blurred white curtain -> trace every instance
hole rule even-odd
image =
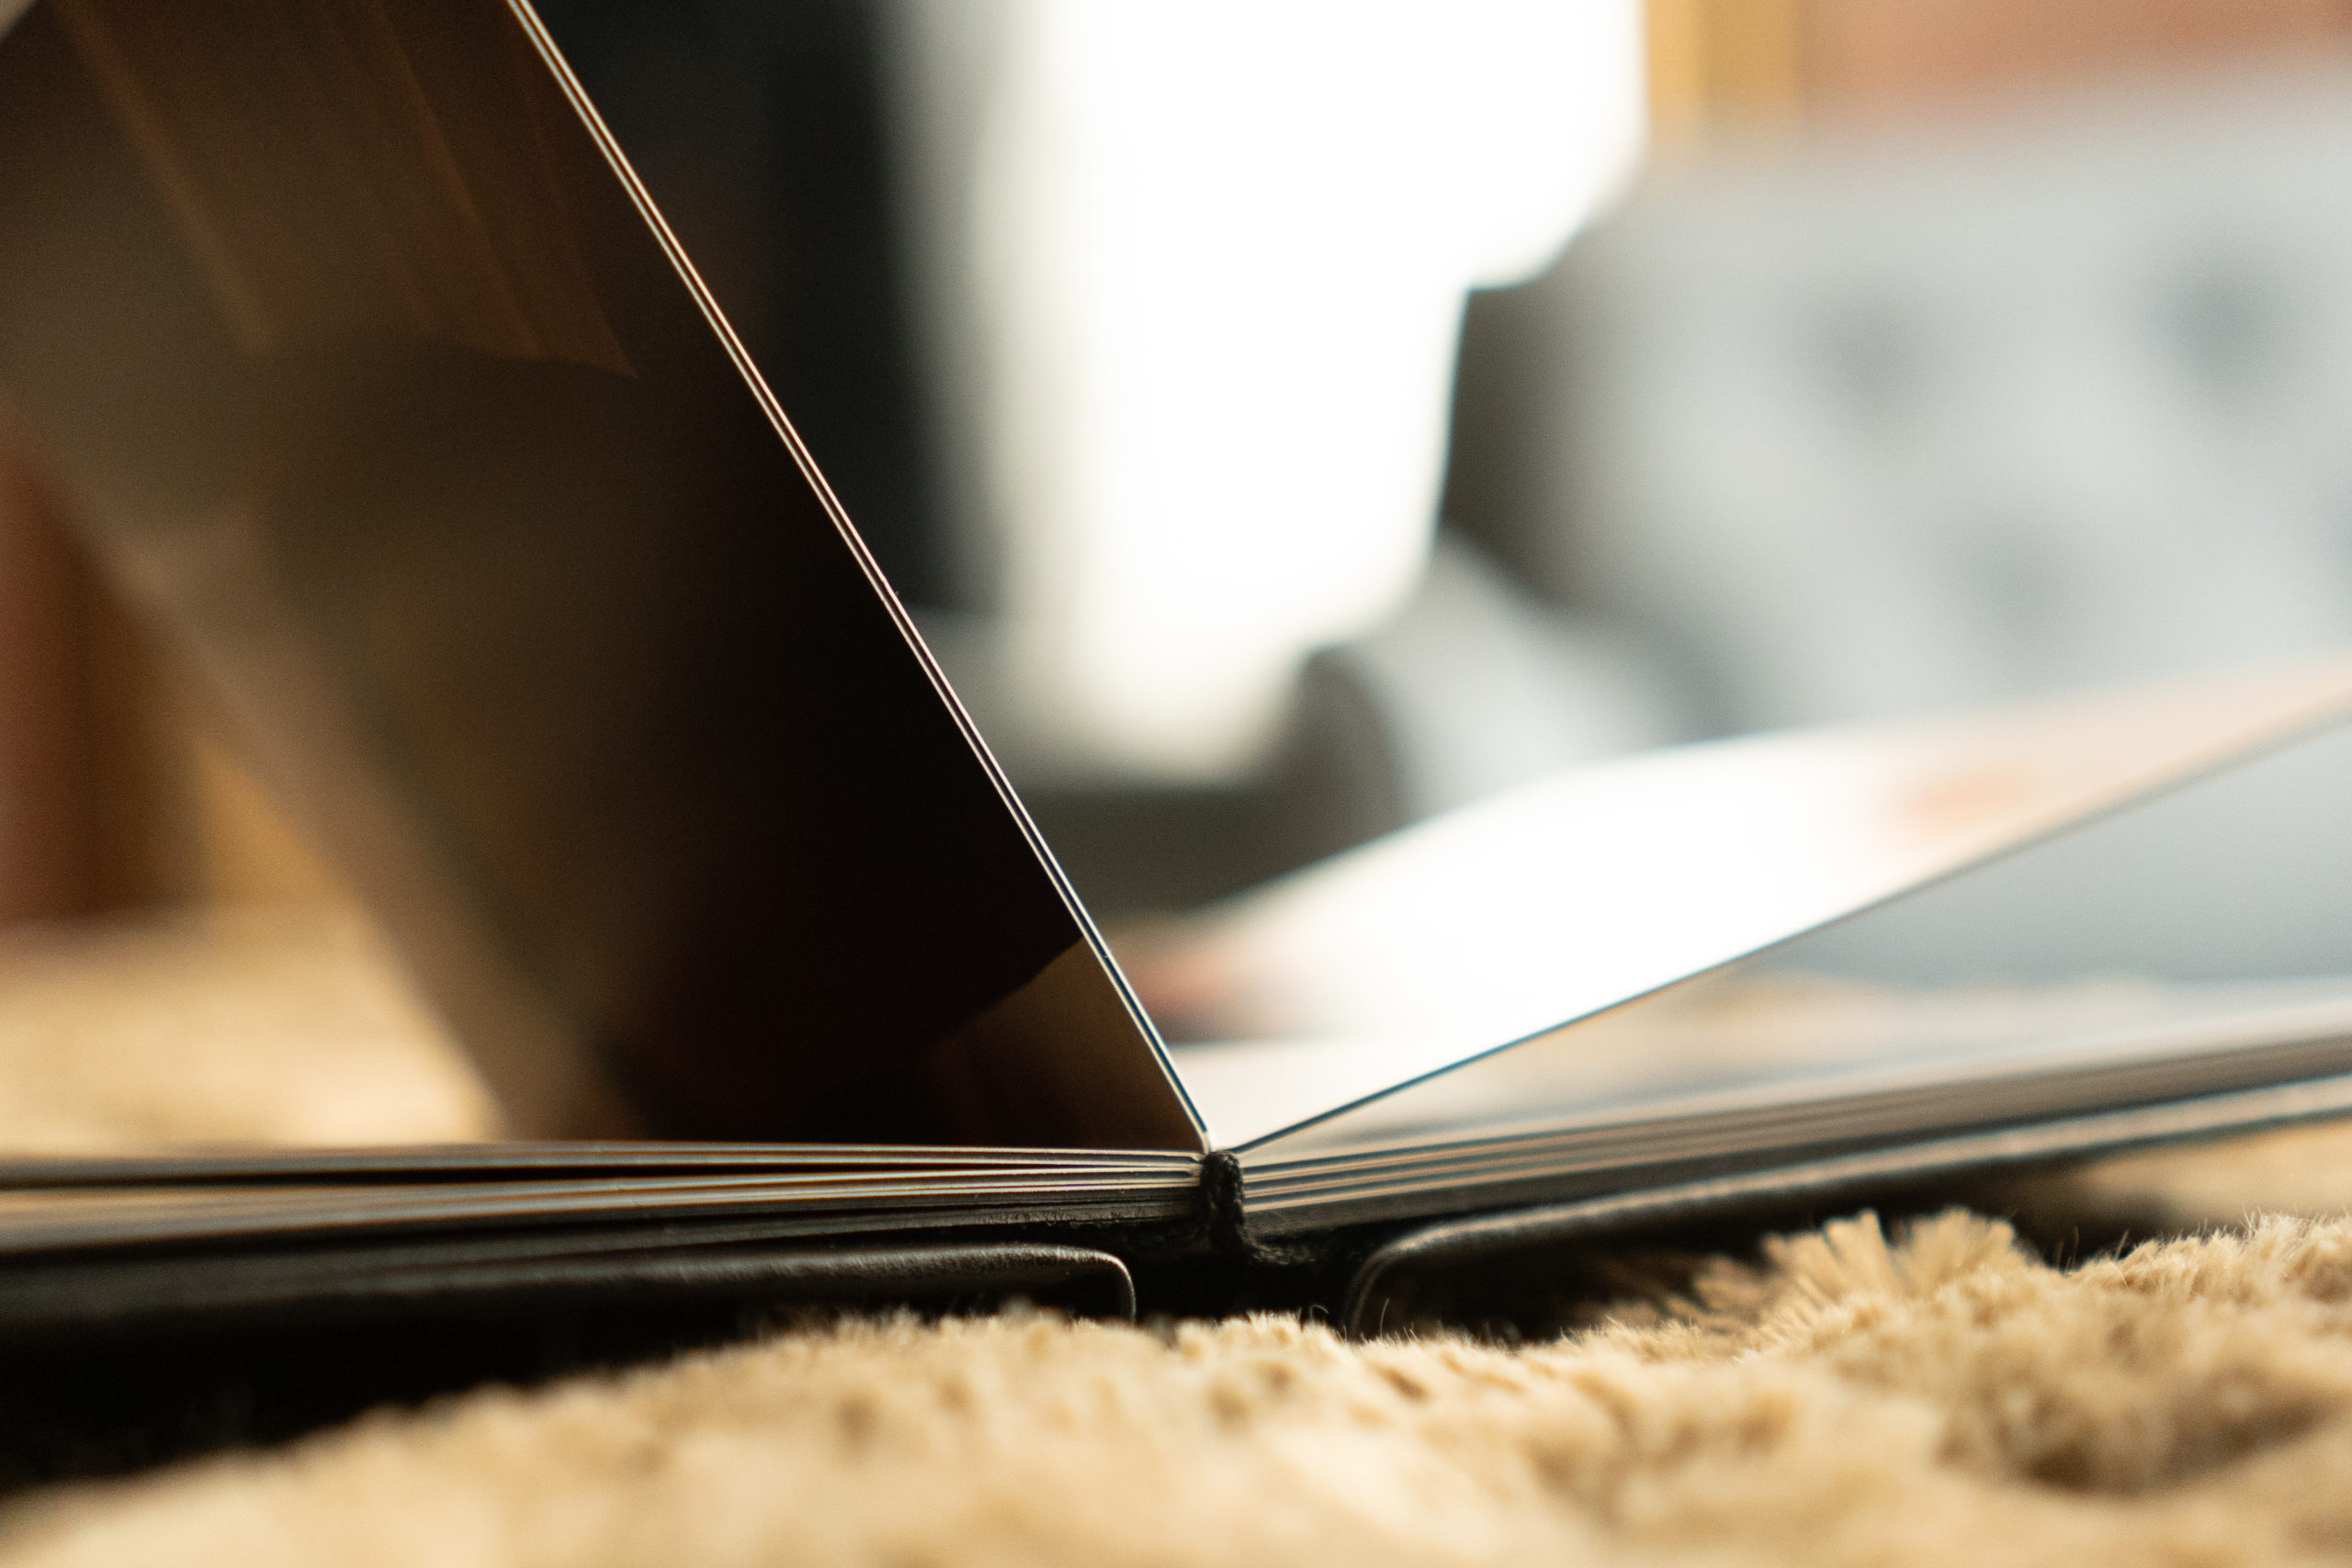
[[[1245,772],[1276,733],[1302,657],[1374,625],[1404,601],[1424,567],[1442,468],[1449,390],[1464,289],[1518,279],[1541,266],[1632,164],[1645,110],[1638,0],[1473,0],[1449,5],[1235,0],[1104,5],[1087,0],[1012,0],[985,13],[930,3],[910,8],[910,114],[938,332],[961,348],[946,376],[995,606],[990,685],[1031,773],[1215,781]]]

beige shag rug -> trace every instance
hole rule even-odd
[[[1685,1297],[1627,1302],[1608,1325],[1557,1342],[1504,1350],[1442,1337],[1348,1346],[1318,1327],[1273,1319],[1125,1329],[1024,1314],[930,1325],[884,1320],[807,1332],[525,1393],[486,1388],[413,1412],[382,1412],[277,1451],[224,1455],[127,1481],[33,1493],[0,1510],[0,1563],[699,1564],[1301,1563],[2290,1563],[2352,1557],[2352,1222],[2324,1217],[2352,1201],[2352,1131],[2319,1128],[2188,1154],[2111,1161],[2042,1194],[2045,1203],[2130,1201],[2201,1233],[2056,1271],[2032,1259],[2000,1222],[1954,1212],[1890,1239],[1866,1216],[1773,1243],[1765,1267],[1711,1266]],[[268,1054],[282,1136],[300,1136],[300,1105],[337,1101],[322,1039],[344,1037],[420,1134],[480,1126],[483,1104],[361,934],[305,915],[151,927],[0,953],[0,1106],[40,1108],[18,1145],[102,1147],[110,1135],[256,1135],[241,1095],[175,1099],[85,1070],[92,1103],[67,1107],[41,1066],[44,1040],[126,1052],[146,1078],[237,1081],[249,1051]],[[225,1129],[157,1108],[220,1106]],[[283,1026],[313,1043],[300,1052],[256,1037]],[[221,1027],[169,1032],[190,1015]]]

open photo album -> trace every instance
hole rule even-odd
[[[2352,657],[1943,717],[1694,744],[1576,769],[1378,840],[1206,908],[1109,933],[1096,926],[726,319],[526,0],[35,0],[0,35],[0,430],[40,466],[106,571],[261,775],[323,845],[501,1102],[510,1141],[428,1147],[168,1147],[80,1159],[0,1156],[0,1337],[618,1289],[911,1294],[1094,1274],[1221,1269],[1370,1257],[1435,1226],[1732,1210],[1763,1198],[2031,1164],[2352,1111]]]

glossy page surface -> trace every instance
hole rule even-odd
[[[1199,1137],[1090,928],[808,458],[528,13],[492,0],[228,0],[200,6],[43,0],[0,40],[0,428],[43,463],[112,570],[208,682],[266,773],[322,834],[529,1135],[633,1130],[680,1137],[938,1139],[1195,1148]]]
[[[1419,1124],[1442,1123],[1447,1082],[1501,1047],[1552,1035],[1549,1106],[1574,1112],[1611,1097],[1611,1070],[1597,1062],[1588,1093],[1577,1093],[1574,1023],[1805,935],[1824,953],[1911,929],[1910,947],[1941,958],[1944,970],[1915,974],[1894,960],[1839,959],[1838,973],[1899,985],[2000,964],[2052,892],[2034,883],[2034,865],[2068,862],[2072,845],[2113,815],[2122,847],[2070,886],[2075,928],[2111,931],[2103,973],[2166,978],[2140,938],[2152,899],[2183,910],[2228,879],[2174,853],[2188,841],[2168,814],[2135,839],[2126,822],[2183,799],[2192,824],[2237,825],[2262,869],[2277,873],[2336,848],[2335,801],[2352,789],[2352,756],[2335,739],[2352,699],[2352,663],[2337,662],[2059,701],[1958,718],[1781,734],[1676,749],[1577,770],[1331,859],[1141,944],[1129,968],[1175,1039],[1177,1060],[1220,1144],[1250,1145],[1386,1096],[1429,1102]],[[2262,892],[2258,884],[2231,890],[2207,945],[2254,931]],[[1769,1052],[1744,1064],[1719,1048],[1713,1068],[1772,1076]],[[2352,953],[2330,950],[2307,973],[2352,976]],[[2256,754],[2284,746],[2285,795]],[[1918,913],[1959,907],[1968,918],[1924,931]],[[1493,1059],[1497,1080],[1508,1089],[1522,1045]],[[1663,1062],[1660,1075],[1703,1077],[1711,1065]],[[1854,1041],[1857,1063],[1890,1047]]]

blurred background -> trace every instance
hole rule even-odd
[[[543,0],[542,10],[1097,912],[1114,921],[1183,908],[1558,766],[1675,739],[1935,707],[2345,645],[2352,628],[2352,3],[2311,0],[1481,0],[1437,7],[1264,0],[1106,6],[1081,0]],[[332,897],[334,880],[204,729],[198,712],[64,546],[35,478],[0,464],[0,919],[175,900]]]

